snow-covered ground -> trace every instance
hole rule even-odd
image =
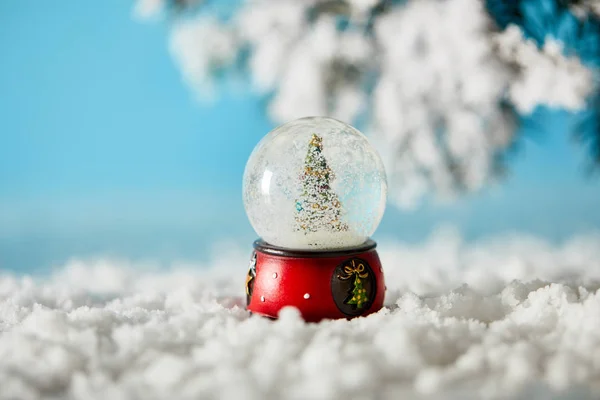
[[[70,262],[48,277],[0,276],[0,399],[68,398],[139,399],[319,399],[504,398],[537,399],[561,398],[600,399],[600,234],[583,235],[556,246],[534,238],[513,236],[468,244],[450,231],[437,234],[421,246],[382,242],[379,247],[387,277],[387,308],[367,318],[304,324],[293,309],[284,309],[278,322],[250,316],[240,307],[249,249],[229,250],[209,266],[177,264],[167,268],[102,259]]]

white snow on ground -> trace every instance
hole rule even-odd
[[[68,398],[87,399],[319,399],[504,398],[537,399],[561,398],[598,399],[600,392],[600,234],[583,235],[556,246],[531,237],[513,236],[468,244],[449,230],[418,246],[381,241],[380,250],[387,275],[387,308],[367,318],[304,324],[294,309],[284,309],[278,322],[248,315],[240,305],[249,249],[229,251],[209,266],[178,264],[167,269],[115,260],[72,261],[47,278],[0,275],[0,399]]]

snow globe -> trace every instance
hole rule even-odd
[[[349,125],[331,118],[321,117],[308,117],[293,121],[276,128],[265,136],[254,149],[246,165],[243,182],[243,197],[245,209],[251,224],[261,239],[256,240],[246,280],[247,309],[256,314],[276,318],[280,309],[286,306],[295,306],[306,321],[315,322],[322,319],[351,318],[376,312],[382,307],[385,293],[384,277],[375,242],[370,239],[384,214],[387,191],[385,171],[380,157],[362,133]]]

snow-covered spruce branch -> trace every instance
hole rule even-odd
[[[595,14],[596,16],[600,16],[600,0],[571,0],[571,8],[575,14],[581,17],[585,17],[591,13]]]
[[[542,47],[526,39],[515,24],[500,32],[480,0],[416,0],[405,2],[374,0],[278,0],[247,1],[226,21],[219,21],[212,12],[201,12],[210,1],[190,0],[182,1],[138,0],[137,15],[149,16],[166,7],[197,10],[190,16],[176,17],[171,36],[171,49],[185,79],[197,93],[206,93],[216,72],[237,63],[242,49],[249,54],[247,65],[256,88],[261,92],[272,95],[268,110],[273,121],[280,122],[308,115],[329,115],[348,122],[366,121],[362,127],[376,142],[387,164],[392,200],[401,207],[412,207],[430,189],[443,196],[479,189],[502,172],[502,152],[515,141],[514,110],[527,115],[539,104],[576,111],[583,109],[594,87],[593,72],[575,56],[565,57],[559,41],[547,39]],[[579,9],[588,12],[596,5],[580,1]]]
[[[509,85],[509,98],[519,111],[526,114],[532,112],[539,103],[574,111],[583,109],[586,105],[585,99],[591,94],[593,87],[593,75],[591,70],[582,65],[579,59],[572,57],[568,58],[563,55],[561,42],[549,38],[540,50],[533,41],[524,39],[519,28],[513,25],[495,37],[499,56],[506,64],[514,67],[515,71]]]

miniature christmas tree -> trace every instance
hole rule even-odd
[[[359,274],[355,274],[354,287],[351,293],[352,297],[348,300],[346,304],[351,304],[356,305],[357,308],[362,308],[363,304],[367,302],[368,298],[366,293],[366,289],[364,288]]]
[[[322,152],[323,146],[321,137],[313,133],[308,149],[304,165],[304,169],[300,177],[302,184],[302,193],[296,203],[296,229],[307,233],[321,231],[339,232],[348,230],[348,226],[341,221],[342,207],[337,195],[331,188],[330,182],[334,179],[334,175],[327,162]]]

